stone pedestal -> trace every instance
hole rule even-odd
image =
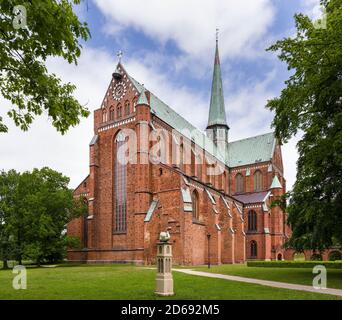
[[[167,242],[161,242],[157,244],[157,268],[156,285],[156,289],[155,293],[160,296],[169,296],[174,295],[173,288],[172,265],[172,245]]]

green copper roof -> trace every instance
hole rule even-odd
[[[222,162],[226,163],[224,156],[220,152],[211,139],[208,138],[204,133],[199,130],[185,119],[166,104],[157,97],[150,91],[150,102],[151,112],[166,123],[189,139],[194,141],[195,143]],[[130,76],[128,76],[140,94],[144,88],[140,83]]]
[[[156,115],[156,116],[189,139],[193,140],[196,144],[225,164],[230,167],[234,167],[257,163],[258,162],[269,161],[272,157],[276,140],[273,133],[265,134],[229,143],[228,146],[228,156],[225,156],[220,153],[216,145],[201,131],[195,127],[152,93],[150,91],[150,105],[152,114]],[[128,76],[140,94],[145,89],[140,83],[130,76]]]
[[[145,89],[146,88],[142,87],[142,90],[139,96],[137,103],[137,105],[146,105],[148,106],[149,104],[146,96]]]
[[[209,115],[208,123],[208,127],[215,125],[227,125],[224,100],[223,89],[221,74],[220,60],[219,57],[218,42],[216,42],[216,48],[214,66],[212,85],[211,97]]]
[[[270,187],[270,189],[273,189],[282,188],[281,184],[277,176],[275,175],[273,179],[272,183]]]
[[[245,139],[232,142],[228,144],[228,162],[230,167],[234,167],[261,162],[269,161],[272,158],[276,141],[275,137],[273,132],[265,134],[256,136]]]

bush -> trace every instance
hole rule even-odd
[[[332,261],[318,261],[320,262],[314,261],[248,261],[247,264],[248,267],[260,267],[281,268],[312,268],[317,265],[323,265],[327,268],[342,269],[342,262]]]
[[[310,258],[310,260],[315,261],[322,261],[323,259],[321,254],[315,254],[317,253],[313,254],[312,255]]]

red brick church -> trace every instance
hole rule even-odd
[[[204,134],[132,77],[119,62],[113,74],[101,107],[94,112],[94,134],[89,146],[89,174],[74,191],[75,196],[84,198],[88,204],[88,214],[71,222],[68,226],[68,234],[81,238],[82,248],[68,251],[68,261],[101,262],[129,262],[150,264],[155,262],[156,246],[160,232],[168,230],[170,234],[175,263],[186,265],[212,263],[241,263],[249,259],[283,259],[285,253],[283,245],[290,233],[286,223],[286,213],[279,207],[270,207],[271,202],[286,191],[286,184],[283,171],[281,147],[272,132],[236,141],[229,141],[229,128],[226,117],[218,46],[216,42],[216,47],[208,125]],[[134,151],[122,151],[123,145],[129,141],[137,145]],[[158,145],[163,145],[153,156],[152,151]],[[137,161],[121,161],[126,156]]]

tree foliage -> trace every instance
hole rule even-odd
[[[79,39],[87,40],[90,35],[86,23],[81,23],[73,10],[73,4],[79,4],[80,0],[48,0],[40,1],[0,0],[0,94],[13,105],[7,113],[22,130],[27,130],[36,116],[46,112],[51,120],[54,127],[63,134],[71,127],[78,124],[81,117],[85,117],[89,114],[88,110],[75,99],[72,94],[76,87],[70,83],[64,84],[55,74],[49,74],[46,65],[47,57],[61,57],[71,63],[76,63],[81,51],[81,46]],[[22,5],[26,10],[26,26],[16,29],[13,24],[14,19],[19,19],[14,9],[16,5]],[[6,132],[8,129],[0,116],[0,132]]]
[[[294,37],[284,39],[275,43],[269,50],[278,52],[280,60],[286,62],[289,70],[293,71],[279,97],[269,101],[267,107],[276,113],[272,125],[280,141],[285,142],[299,132],[302,136],[297,146],[299,154],[296,182],[290,195],[287,211],[289,215],[288,220],[293,232],[288,244],[298,250],[309,248],[318,249],[323,249],[337,243],[342,244],[342,96],[342,2],[339,0],[321,1],[326,11],[326,23],[315,24],[305,15],[299,14],[295,16],[297,32]]]
[[[44,261],[54,261],[61,260],[64,256],[67,245],[75,240],[67,237],[65,233],[66,224],[73,219],[82,215],[86,212],[86,207],[81,199],[74,199],[72,192],[68,187],[69,179],[61,174],[48,168],[44,168],[40,170],[35,169],[31,172],[25,172],[21,174],[14,171],[5,172],[1,172],[0,179],[0,217],[2,222],[0,226],[0,250],[2,248],[1,259],[6,260],[13,259],[21,261],[23,257],[36,261],[39,264]]]

